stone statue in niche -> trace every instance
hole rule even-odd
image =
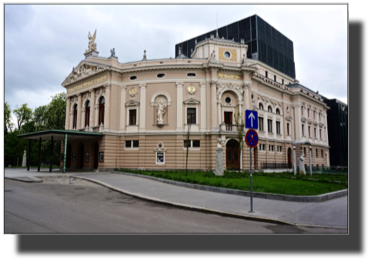
[[[158,103],[157,108],[157,124],[161,125],[164,124],[164,120],[163,117],[166,111],[166,106],[161,99]]]

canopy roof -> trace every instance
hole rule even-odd
[[[52,130],[47,130],[28,133],[18,135],[19,138],[24,139],[33,139],[51,140],[52,135],[54,141],[64,141],[65,139],[65,134],[67,134],[67,138],[68,140],[87,139],[99,137],[99,138],[103,136],[103,134],[102,133],[90,132],[79,131],[65,130],[58,130],[50,129]]]

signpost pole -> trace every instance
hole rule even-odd
[[[64,153],[63,168],[63,173],[65,173],[66,169],[66,158],[67,142],[67,134],[66,132],[65,137],[64,149]]]
[[[252,213],[253,211],[253,198],[252,183],[252,146],[250,149],[250,195],[251,199],[250,200],[251,208],[250,212]]]

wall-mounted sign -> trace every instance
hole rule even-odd
[[[157,163],[159,164],[163,164],[164,162],[164,153],[157,152]]]
[[[104,152],[100,152],[99,155],[99,160],[100,162],[104,162]]]
[[[87,151],[85,154],[85,162],[88,162],[89,160],[89,154]]]

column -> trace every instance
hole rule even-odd
[[[95,114],[94,124],[95,126],[99,126],[99,105],[97,102],[95,105],[95,110],[94,114],[95,112],[94,116]]]
[[[268,137],[269,135],[268,122],[267,113],[266,111],[262,111],[264,112],[264,119],[263,126],[265,133],[264,137]],[[272,124],[272,128],[273,130],[273,126]]]
[[[69,118],[69,129],[72,130],[73,128],[73,111],[70,111]]]
[[[108,81],[105,85],[105,109],[104,126],[104,131],[109,131],[110,121],[110,94],[111,86],[109,82]]]
[[[251,101],[249,93],[249,86],[252,84],[248,83],[244,83],[243,85],[244,93],[244,111],[250,109],[250,101]],[[242,114],[243,118],[245,115],[243,116]]]
[[[216,80],[212,80],[211,83],[211,131],[218,132],[219,130],[219,128],[217,124],[217,107],[216,88],[217,82]]]
[[[66,99],[67,103],[66,112],[66,116],[65,129],[68,130],[66,129],[71,129],[70,126],[70,122],[72,119],[70,115],[71,115],[70,110],[70,98],[68,98]]]
[[[217,103],[218,119],[218,124],[219,126],[222,122],[221,107],[221,100],[219,99],[217,99]]]
[[[126,91],[126,87],[124,84],[121,88],[120,106],[120,130],[124,132],[126,127],[125,118],[125,109]]]
[[[207,105],[206,98],[206,84],[205,82],[201,82],[200,84],[201,88],[200,92],[201,102],[201,132],[205,132],[206,130],[206,109]]]
[[[327,117],[327,113],[325,119],[325,126],[326,134],[325,138],[326,136],[325,141],[326,145],[329,145],[328,134],[328,126]]]
[[[312,156],[311,158],[312,154],[311,155],[312,151],[312,147],[310,146],[309,146],[309,162],[310,170],[309,168],[310,172],[310,175],[312,175]]]
[[[82,110],[81,119],[81,123],[80,128],[85,128],[86,127],[85,124],[85,106]]]
[[[90,120],[89,124],[90,130],[91,131],[93,130],[95,119],[94,121],[95,113],[95,91],[96,90],[92,89],[90,91]]]
[[[145,119],[146,111],[146,83],[142,83],[139,85],[140,89],[140,127],[140,131],[145,132],[146,118]]]
[[[78,129],[82,128],[82,120],[81,116],[82,112],[81,113],[82,109],[82,97],[80,93],[77,97],[78,97],[77,106],[78,104],[77,115],[77,125],[76,130],[78,130]]]
[[[329,159],[328,151],[326,151],[325,155],[326,153],[326,166],[329,167],[330,166]]]
[[[182,82],[176,82],[177,88],[177,127],[176,131],[183,131],[183,87],[184,83]]]
[[[296,161],[296,148],[297,147],[293,146],[293,154],[294,158],[293,156],[294,160],[294,174],[295,176],[297,172]]]
[[[295,116],[294,121],[296,133],[295,134],[295,140],[301,141],[301,134],[302,136],[301,129],[301,105],[297,104],[295,106]]]

